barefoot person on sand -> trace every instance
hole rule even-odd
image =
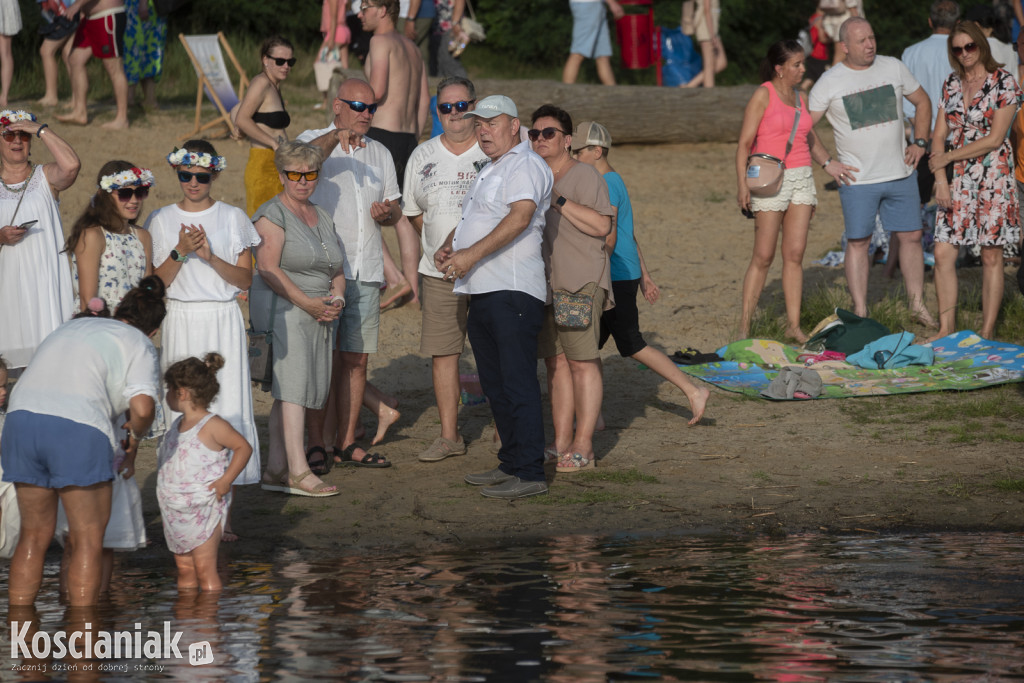
[[[690,403],[692,417],[688,424],[696,426],[702,418],[710,393],[706,387],[694,385],[664,353],[648,345],[640,333],[636,300],[639,289],[649,303],[654,304],[660,296],[660,291],[647,271],[635,233],[632,205],[623,180],[607,160],[612,142],[608,129],[596,122],[582,122],[576,127],[571,145],[575,157],[578,161],[595,167],[603,176],[608,185],[610,200],[616,211],[612,231],[606,239],[606,249],[612,249],[610,268],[615,307],[601,315],[600,348],[612,337],[621,356],[631,357],[654,371],[683,391]]]
[[[68,8],[66,15],[70,20],[79,17],[80,22],[74,38],[68,66],[71,79],[72,92],[71,111],[65,115],[58,115],[57,119],[63,122],[84,125],[88,125],[87,97],[89,88],[87,66],[90,59],[95,56],[100,59],[112,85],[116,104],[115,120],[102,124],[104,129],[123,129],[129,127],[128,112],[128,83],[124,70],[123,59],[126,18],[124,0],[79,0]]]

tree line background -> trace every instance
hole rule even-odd
[[[478,17],[489,33],[486,42],[470,46],[463,59],[473,77],[517,77],[558,78],[571,41],[571,19],[568,0],[472,0]],[[294,42],[300,57],[314,54],[320,43],[319,27],[321,0],[188,0],[169,16],[168,51],[181,51],[176,34],[225,32],[250,74],[259,68],[255,48],[267,36],[278,32]],[[721,30],[729,61],[728,68],[719,78],[721,85],[756,82],[757,67],[768,46],[779,39],[795,37],[813,11],[817,0],[722,0]],[[879,53],[898,56],[905,47],[929,35],[927,20],[930,0],[864,0],[865,12],[877,35]],[[35,0],[19,0],[25,28],[14,40],[17,68],[32,68],[26,61],[38,62],[40,12]],[[679,25],[681,0],[654,0],[655,25],[670,27]],[[621,83],[654,83],[653,70],[631,71],[621,68],[616,45],[615,69]],[[592,64],[588,62],[580,80],[596,82]],[[627,5],[631,0],[621,0],[629,13],[648,10],[647,6]],[[989,0],[961,0],[963,10],[977,4],[988,4]]]

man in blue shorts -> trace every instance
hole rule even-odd
[[[931,106],[928,96],[906,66],[896,58],[876,55],[876,40],[870,25],[864,18],[853,17],[842,24],[837,48],[845,53],[844,59],[821,77],[811,91],[808,105],[815,124],[825,115],[833,127],[838,159],[815,159],[838,182],[847,238],[845,270],[855,314],[867,318],[867,287],[870,267],[869,246],[876,215],[880,215],[883,227],[899,240],[900,265],[914,318],[927,325],[933,321],[923,302],[924,263],[921,243],[922,225],[915,167],[924,154],[929,135]],[[914,105],[914,144],[908,145],[904,133],[902,107],[904,97]]]
[[[569,56],[563,68],[563,83],[575,83],[580,68],[585,58],[595,59],[599,79],[603,85],[615,85],[615,80],[610,61],[612,49],[605,5],[615,19],[621,18],[625,12],[616,0],[571,0],[570,5],[573,18],[572,42]]]

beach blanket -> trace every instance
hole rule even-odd
[[[822,392],[817,398],[841,398],[948,390],[964,391],[1007,383],[1024,381],[1024,346],[983,339],[973,331],[960,331],[931,343],[936,362],[930,366],[911,366],[887,370],[872,370],[860,368],[841,361],[822,361],[811,366],[819,373],[823,382]],[[785,366],[803,367],[795,361],[798,350],[773,341],[752,339],[734,343],[719,350],[718,355],[727,358],[741,356],[751,360],[732,360],[701,365],[679,365],[681,371],[726,390],[758,397]],[[737,349],[745,350],[746,354],[737,354]]]

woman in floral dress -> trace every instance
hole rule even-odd
[[[85,210],[75,223],[66,244],[66,251],[72,254],[73,274],[77,292],[76,310],[84,310],[92,297],[102,298],[110,311],[114,310],[128,291],[137,286],[144,277],[152,274],[151,241],[149,233],[135,225],[154,178],[149,169],[141,169],[126,161],[109,161],[101,168],[97,182],[99,187]]]
[[[1014,160],[1008,133],[1023,94],[1013,76],[993,59],[985,35],[976,23],[962,20],[954,28],[947,41],[952,72],[944,83],[932,143],[929,166],[935,174],[935,191],[940,210],[937,215],[935,231],[935,280],[940,313],[940,328],[933,340],[954,333],[958,290],[956,261],[960,245],[981,245],[983,272],[982,299],[983,320],[980,335],[992,340],[1003,294],[1003,245],[1020,239],[1020,228],[1014,180]],[[947,179],[946,166],[953,163],[952,188]]]

